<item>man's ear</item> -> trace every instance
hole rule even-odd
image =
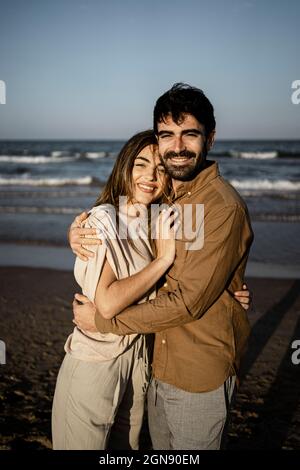
[[[212,131],[211,131],[207,138],[207,150],[209,151],[213,146],[215,141],[216,131],[214,130]]]

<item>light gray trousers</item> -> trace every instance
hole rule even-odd
[[[224,442],[229,412],[229,407],[232,400],[235,384],[235,377],[229,377],[225,383],[217,389],[209,392],[201,393],[190,393],[160,381],[153,379],[148,390],[148,415],[149,427],[153,448],[156,450],[216,450],[220,449]]]
[[[144,406],[149,380],[149,367],[144,336],[139,336],[129,349],[116,358],[102,362],[90,362],[77,359],[68,354],[66,354],[58,375],[53,404],[52,415],[52,434],[54,450],[101,450],[109,448],[114,449],[138,449],[140,432],[143,422]]]

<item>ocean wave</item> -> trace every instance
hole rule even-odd
[[[78,160],[80,155],[70,156],[47,156],[43,155],[37,156],[27,156],[7,155],[0,155],[0,163],[11,163],[34,164],[41,164],[56,163],[60,163]],[[60,152],[52,152],[52,154],[57,153],[62,153]]]
[[[222,150],[212,150],[209,152],[209,156],[218,158],[219,157],[239,158],[250,159],[258,159],[273,160],[278,158],[281,159],[296,159],[300,158],[300,151],[284,151],[280,150],[268,151],[248,151],[226,150]],[[274,155],[276,152],[276,156]]]
[[[115,159],[118,153],[112,151],[108,152],[104,151],[96,152],[82,152],[70,153],[62,151],[53,151],[48,155],[24,155],[10,154],[12,155],[4,154],[0,155],[0,163],[11,163],[34,164],[48,164],[55,163],[74,162],[86,159],[92,161],[104,159]],[[209,152],[211,157],[223,157],[247,159],[273,160],[277,158],[286,158],[296,159],[300,158],[300,152],[276,151],[265,152],[261,151],[253,151],[217,150],[213,150]]]
[[[300,222],[300,214],[287,214],[257,213],[252,213],[250,214],[252,222],[253,221],[264,222],[285,222],[296,223]]]
[[[0,155],[0,163],[12,163],[33,164],[37,164],[60,163],[76,161],[84,159],[91,160],[91,161],[106,158],[114,158],[117,154],[114,152],[107,152],[103,151],[97,152],[78,152],[72,155],[67,152],[61,151],[52,151],[50,155]]]
[[[254,152],[236,151],[233,150],[228,153],[233,157],[235,158],[256,159],[273,159],[278,157],[278,152],[276,151],[252,151]]]
[[[267,194],[265,190],[242,190],[243,197],[250,198],[266,197],[269,198],[274,199],[291,200],[298,201],[300,198],[300,192],[295,191],[291,192],[286,192],[281,191],[273,192],[267,192]]]
[[[119,152],[112,151],[107,153],[108,157],[113,158],[113,159],[117,157],[118,153]]]
[[[88,152],[84,153],[84,157],[88,159],[94,160],[96,159],[105,158],[107,154],[103,151],[99,152]]]
[[[50,155],[52,159],[53,158],[68,157],[70,157],[70,153],[69,151],[61,150],[54,150],[56,151],[51,151]]]
[[[93,186],[78,186],[74,187],[70,186],[54,187],[36,187],[34,191],[31,187],[26,188],[20,187],[16,188],[6,187],[7,188],[2,187],[0,193],[0,205],[2,200],[9,200],[11,201],[15,198],[26,200],[46,199],[48,200],[52,199],[73,198],[94,198],[95,200],[98,195],[102,185],[96,184]]]
[[[231,179],[230,182],[235,188],[243,190],[259,190],[288,191],[300,191],[300,182],[291,181],[287,180],[271,180],[265,179],[261,180],[251,179],[241,180]]]
[[[82,208],[62,207],[37,207],[33,206],[29,207],[23,206],[0,206],[0,213],[10,213],[8,214],[16,213],[20,213],[25,214],[23,213],[38,214],[38,213],[45,214],[65,214],[76,215],[82,212],[87,209]]]
[[[0,177],[0,186],[56,186],[77,185],[81,185],[86,186],[84,185],[101,184],[98,180],[90,176],[85,176],[80,178],[39,178],[35,179],[29,178],[6,178]]]

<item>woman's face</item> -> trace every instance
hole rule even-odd
[[[140,152],[135,159],[132,174],[133,197],[135,202],[148,205],[155,201],[162,195],[166,179],[165,170],[160,160],[158,153],[158,147],[154,145],[149,145]]]

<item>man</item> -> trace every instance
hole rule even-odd
[[[176,239],[176,260],[166,276],[166,282],[154,300],[127,308],[112,320],[104,320],[84,297],[80,296],[83,305],[74,304],[75,323],[88,329],[94,327],[94,321],[99,331],[123,335],[134,333],[156,333],[153,357],[153,378],[148,393],[149,427],[154,449],[220,449],[240,360],[245,348],[250,329],[246,313],[232,295],[242,287],[246,263],[253,237],[247,209],[239,194],[219,175],[217,163],[205,159],[215,139],[215,124],[214,111],[210,102],[201,90],[182,84],[176,84],[157,100],[154,111],[154,129],[158,139],[160,157],[172,179],[173,191],[173,202],[184,210],[187,205],[204,204],[204,244],[196,249],[189,249],[185,239]]]

